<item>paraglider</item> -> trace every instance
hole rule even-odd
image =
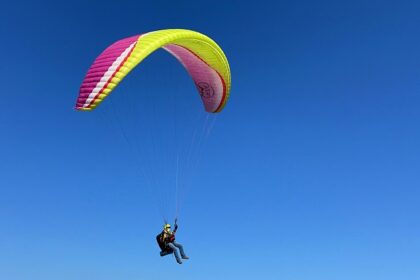
[[[205,110],[208,113],[218,113],[222,111],[226,104],[230,94],[231,82],[231,75],[228,61],[222,49],[210,38],[198,32],[182,29],[165,29],[129,37],[118,41],[109,46],[98,56],[90,67],[81,85],[75,108],[80,111],[91,111],[98,107],[101,102],[113,92],[120,82],[140,63],[153,52],[161,48],[173,55],[185,68],[193,80]],[[175,218],[174,230],[171,232],[171,226],[165,222],[164,230],[156,238],[161,250],[161,257],[173,253],[178,263],[182,263],[181,259],[188,259],[183,250],[183,246],[175,241],[175,236],[178,226]],[[178,151],[176,155],[176,193],[178,193],[178,180],[179,167],[182,156],[186,161],[191,160],[193,150],[190,146],[189,152],[183,155]],[[194,132],[192,140],[185,142],[193,144],[196,136]],[[191,163],[181,170],[187,172]],[[150,180],[152,187],[158,187],[158,184],[152,185],[155,180]],[[203,128],[203,133],[208,133],[209,129]],[[154,172],[149,172],[148,176],[152,177]],[[181,96],[174,99],[182,101]],[[145,174],[150,168],[149,164],[146,169]],[[177,206],[176,219],[178,214],[178,204]],[[143,156],[139,161],[144,160]],[[124,132],[124,137],[127,138]]]
[[[176,232],[178,228],[177,222],[175,219],[174,229],[175,230],[171,231],[171,225],[169,224],[165,224],[163,230],[156,238],[158,244],[161,250],[160,254],[162,257],[170,254],[174,254],[176,260],[179,264],[183,264],[181,258],[185,260],[190,258],[185,254],[182,244],[176,242],[175,237]],[[178,252],[179,249],[179,254]]]

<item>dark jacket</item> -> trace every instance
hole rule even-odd
[[[175,227],[174,232],[173,230],[171,234],[166,233],[164,230],[159,234],[156,237],[157,242],[162,251],[167,249],[168,248],[167,245],[175,241],[175,235],[179,225],[175,224]]]

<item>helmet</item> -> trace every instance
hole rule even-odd
[[[171,228],[171,225],[169,224],[165,224],[164,227],[165,231],[166,230]]]

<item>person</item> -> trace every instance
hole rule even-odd
[[[157,240],[158,244],[161,249],[160,255],[162,256],[162,257],[173,253],[177,262],[182,265],[182,260],[180,259],[188,259],[190,258],[186,255],[184,251],[183,246],[175,241],[175,235],[178,228],[177,222],[175,219],[174,229],[175,230],[171,231],[171,225],[169,224],[165,224],[162,232],[157,236]],[[178,254],[178,250],[179,248],[179,252]]]

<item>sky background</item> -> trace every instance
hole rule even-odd
[[[0,11],[1,60],[0,69],[0,280],[65,280],[216,279],[315,280],[420,279],[420,54],[419,1],[353,1],[10,1],[2,3]],[[154,238],[161,228],[162,221],[151,198],[136,171],[124,140],[106,129],[95,115],[72,110],[81,81],[94,58],[112,42],[125,37],[163,28],[185,28],[200,31],[218,42],[228,57],[232,73],[231,99],[218,118],[196,176],[200,179],[185,199],[177,237],[192,258],[180,267],[171,256],[160,259]],[[161,51],[151,56],[123,82],[117,90],[128,92],[152,91],[164,96],[172,87],[195,94],[193,85],[186,74],[173,58]]]

